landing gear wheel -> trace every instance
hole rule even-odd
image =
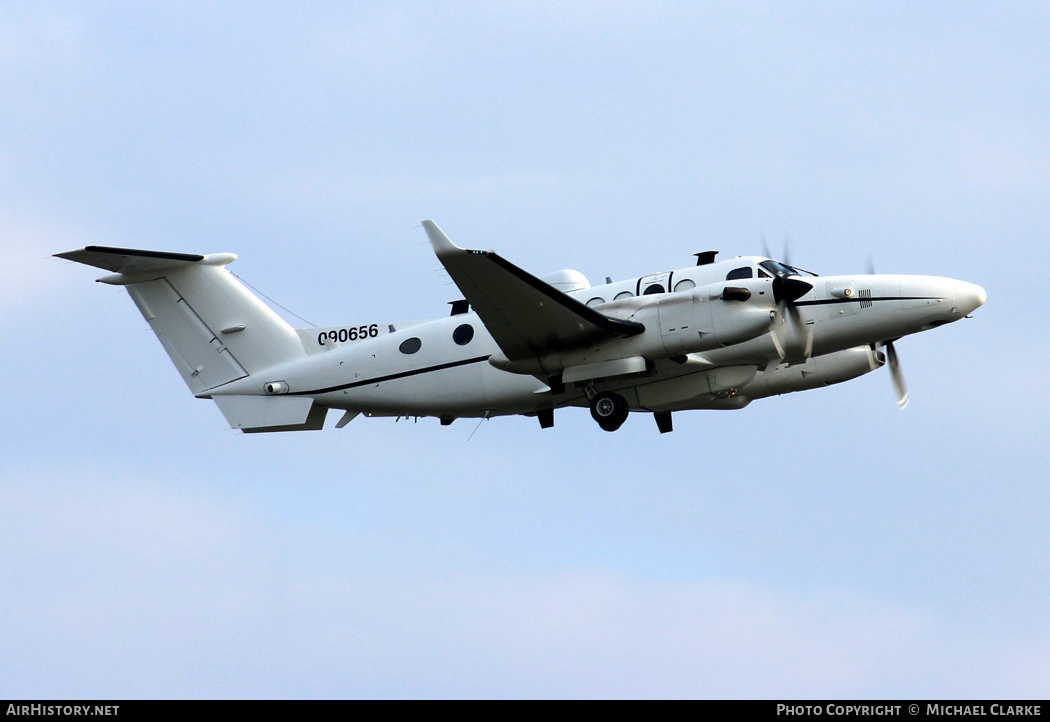
[[[592,399],[590,408],[592,416],[602,429],[606,431],[615,431],[621,427],[628,417],[629,409],[627,402],[622,396],[611,392],[604,392],[597,395]]]

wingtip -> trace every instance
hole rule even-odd
[[[448,253],[454,251],[463,250],[451,242],[445,233],[431,220],[423,220],[422,225],[434,250],[437,254]]]

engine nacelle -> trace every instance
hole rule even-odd
[[[741,408],[747,405],[749,398],[738,395],[740,389],[747,387],[757,374],[757,366],[727,366],[647,384],[637,388],[637,397],[639,405],[651,411],[672,411],[696,408],[707,408],[714,404],[727,404],[724,408]]]
[[[769,280],[752,280],[708,285],[686,293],[667,294],[658,299],[657,308],[661,343],[666,356],[684,355],[729,346],[749,340],[768,332],[775,318],[774,305]]]
[[[515,373],[539,375],[553,375],[579,367],[590,369],[609,369],[604,377],[633,373],[637,364],[623,363],[624,372],[615,363],[611,366],[605,362],[640,358],[653,360],[722,348],[758,337],[769,331],[775,312],[769,279],[742,279],[734,282],[713,284],[681,292],[631,298],[597,307],[601,312],[614,317],[641,323],[647,330],[635,336],[613,339],[595,346],[526,359],[511,360],[502,354],[493,354],[488,361],[498,368]],[[577,373],[568,373],[571,378],[600,378],[582,376]]]
[[[760,373],[745,391],[748,397],[757,398],[817,388],[847,381],[878,369],[887,361],[881,352],[874,351],[868,346],[862,346],[811,358],[806,363],[783,367]]]

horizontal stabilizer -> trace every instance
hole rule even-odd
[[[625,337],[642,333],[645,329],[642,324],[605,315],[568,295],[490,251],[468,250],[455,246],[434,222],[426,220],[423,225],[436,255],[509,360],[524,359],[583,347],[616,337]]]
[[[171,270],[202,261],[206,257],[202,255],[97,246],[88,246],[82,249],[56,254],[57,257],[100,268],[116,273],[148,273]]]
[[[322,428],[328,409],[323,406],[315,406],[313,398],[294,396],[279,396],[215,395],[213,399],[232,428],[240,429],[246,432],[269,431],[318,430]]]

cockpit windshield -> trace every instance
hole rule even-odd
[[[783,277],[791,275],[799,275],[806,274],[814,276],[818,275],[777,261],[771,260],[761,261],[759,265],[763,268],[772,273],[774,277]]]
[[[787,265],[773,260],[768,260],[760,263],[759,265],[763,268],[772,273],[774,277],[782,277],[790,275],[798,275],[798,271]]]

